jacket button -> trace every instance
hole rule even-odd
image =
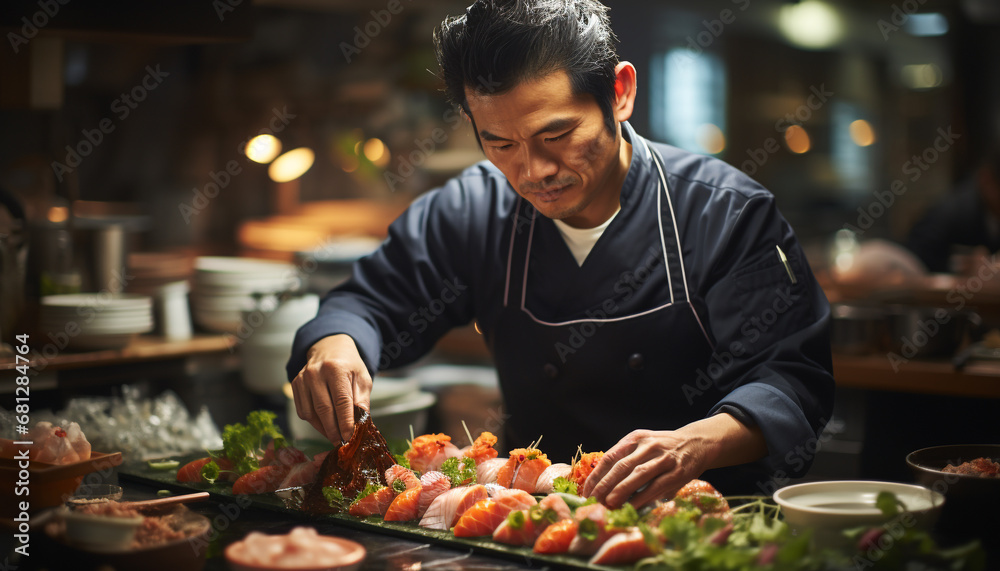
[[[550,363],[548,363],[543,366],[543,372],[546,377],[550,379],[555,379],[558,375],[558,370],[556,366]]]
[[[628,359],[627,363],[629,368],[635,371],[641,371],[644,367],[644,358],[641,353],[636,353],[631,355]]]

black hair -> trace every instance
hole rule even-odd
[[[618,59],[614,44],[617,40],[610,26],[607,7],[596,0],[478,0],[462,15],[446,19],[434,32],[434,44],[449,100],[463,109],[471,117],[465,93],[466,87],[484,94],[503,94],[524,81],[538,78],[562,69],[568,74],[574,94],[588,93],[594,97],[603,114],[607,127],[614,133],[615,125],[613,114],[615,71]]]

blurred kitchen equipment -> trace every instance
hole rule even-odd
[[[359,236],[357,237],[345,237],[329,239],[320,247],[311,250],[296,252],[295,257],[297,266],[307,271],[307,290],[319,294],[323,294],[350,278],[354,262],[361,258],[374,252],[382,242],[376,238]]]
[[[129,251],[138,248],[140,234],[150,227],[149,217],[134,213],[134,206],[119,203],[80,201],[73,202],[73,216],[70,224],[73,231],[74,251],[81,269],[83,291],[107,291],[118,294],[125,290],[130,278],[124,271]]]
[[[40,326],[57,345],[79,350],[117,349],[127,346],[137,334],[151,332],[153,327],[152,298],[137,294],[116,294],[103,292],[97,293],[44,296],[41,301]]]
[[[850,304],[835,304],[830,307],[833,323],[831,337],[831,346],[835,353],[850,355],[862,355],[874,353],[881,350],[886,331],[885,321],[886,317],[885,310],[881,307],[872,305]]]
[[[0,187],[0,203],[10,215],[9,223],[3,223],[5,219],[0,219],[0,343],[7,338],[13,339],[14,329],[18,323],[25,300],[26,266],[28,247],[25,231],[25,212],[19,200],[11,193]]]
[[[265,294],[300,290],[301,279],[296,267],[286,263],[250,258],[205,256],[196,258],[191,300],[195,322],[204,329],[215,332],[239,334],[239,330],[244,327],[243,312],[255,310],[254,293]]]
[[[887,349],[907,359],[922,358],[952,357],[968,340],[968,336],[983,323],[980,316],[973,312],[941,307],[892,305],[886,308],[887,342]]]
[[[236,333],[240,347],[244,383],[248,390],[257,393],[278,394],[287,381],[286,364],[290,356],[292,343],[297,329],[317,314],[320,298],[314,294],[281,293],[277,294],[256,294],[254,308],[243,312],[240,326]]]
[[[156,318],[159,329],[163,336],[171,340],[179,340],[190,339],[192,335],[192,326],[188,296],[190,287],[187,281],[180,281],[160,286],[154,295],[156,306]]]

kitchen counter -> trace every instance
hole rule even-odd
[[[149,335],[139,335],[125,348],[80,352],[56,351],[51,357],[45,354],[45,340],[32,337],[29,341],[30,355],[29,366],[37,371],[92,367],[134,362],[170,359],[196,355],[231,351],[234,346],[235,337],[230,335],[212,334],[198,334],[187,340],[171,340],[161,336]],[[13,371],[16,366],[25,364],[12,356],[0,357],[0,371]]]
[[[865,356],[833,355],[834,375],[838,386],[861,389],[968,397],[1000,398],[1000,361],[970,360],[962,371],[956,371],[951,360],[913,360],[895,365],[883,354]]]

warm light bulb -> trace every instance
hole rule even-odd
[[[843,33],[843,27],[840,16],[836,9],[827,3],[819,0],[804,0],[794,4],[786,4],[781,7],[778,16],[779,28],[788,40],[797,46],[809,49],[819,49],[831,47],[840,39]]]
[[[859,146],[864,147],[872,145],[875,141],[875,133],[871,124],[867,120],[859,119],[852,122],[849,127],[849,131],[852,141]]]
[[[279,155],[282,147],[280,140],[269,134],[261,134],[249,140],[246,145],[245,149],[245,153],[248,158],[254,161],[262,164],[266,164],[272,161]]]
[[[804,128],[798,125],[793,125],[787,128],[784,135],[788,147],[791,152],[798,154],[802,154],[810,150],[811,146],[810,137]]]
[[[698,129],[697,140],[700,146],[708,153],[714,155],[720,153],[724,150],[726,143],[725,136],[719,127],[711,123],[702,124]]]
[[[47,215],[48,220],[53,223],[61,223],[67,221],[69,212],[67,207],[63,206],[54,206],[49,209]]]
[[[311,167],[314,161],[314,152],[310,149],[305,147],[301,147],[287,152],[278,157],[270,166],[268,170],[269,177],[276,182],[286,182],[297,179]]]

